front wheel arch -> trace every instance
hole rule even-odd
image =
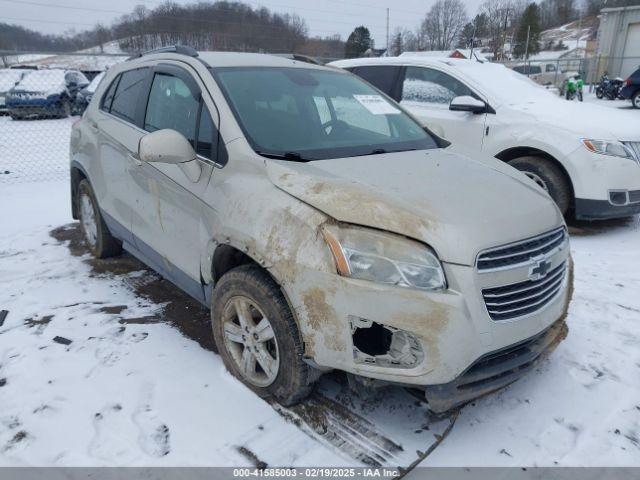
[[[506,163],[508,163],[519,158],[532,156],[535,157],[541,157],[551,162],[561,170],[570,189],[571,203],[569,210],[572,211],[575,209],[575,191],[572,179],[569,173],[563,164],[559,161],[555,157],[544,151],[533,147],[515,147],[506,149],[494,156],[496,158]]]
[[[229,244],[218,244],[212,255],[211,270],[211,285],[214,289],[216,284],[225,273],[243,265],[252,265],[261,270],[272,279],[274,283],[278,286],[293,316],[295,322],[298,328],[299,335],[299,339],[304,345],[304,338],[302,337],[300,321],[289,296],[281,281],[273,273],[269,268],[265,267],[264,262],[261,262],[251,256],[245,251],[239,249]]]

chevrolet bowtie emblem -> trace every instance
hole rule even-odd
[[[543,259],[539,261],[530,269],[529,274],[529,279],[534,281],[543,278],[547,275],[551,268],[551,262]]]

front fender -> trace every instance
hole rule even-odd
[[[217,206],[205,218],[201,226],[201,240],[203,244],[201,264],[202,277],[207,284],[213,281],[211,268],[215,250],[220,245],[228,245],[242,252],[269,271],[276,281],[285,289],[306,269],[311,269],[328,272],[335,270],[332,258],[320,231],[320,226],[329,219],[326,215],[273,186],[267,179],[258,175],[236,173],[230,175],[211,190],[215,193],[207,203]]]

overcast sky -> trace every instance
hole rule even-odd
[[[305,19],[311,36],[324,36],[339,33],[345,40],[354,27],[363,24],[369,28],[378,48],[384,48],[386,40],[386,8],[390,7],[390,33],[397,27],[405,27],[412,30],[417,26],[428,9],[437,0],[270,0],[265,2],[257,0],[244,1],[253,7],[264,6],[273,11],[284,13],[296,13]],[[151,9],[162,3],[161,0],[111,0],[107,1],[85,0],[0,0],[0,21],[20,25],[45,33],[62,33],[69,29],[73,28],[77,31],[88,29],[97,22],[108,24],[124,13],[129,13],[135,5],[142,4]],[[470,16],[475,14],[482,0],[466,0],[467,9]],[[193,3],[192,0],[174,0],[180,4]]]

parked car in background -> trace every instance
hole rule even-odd
[[[88,85],[81,90],[76,97],[75,107],[78,114],[80,114],[85,111],[91,100],[95,92],[97,87],[104,76],[106,72],[102,72],[95,76]]]
[[[49,69],[33,70],[8,92],[6,98],[6,107],[13,120],[40,117],[55,117],[62,118],[76,113],[76,97],[80,90],[90,83],[83,74],[76,70]]]
[[[419,119],[423,124],[453,143],[454,147],[463,147],[495,157],[524,172],[552,197],[563,214],[573,213],[577,218],[590,220],[630,216],[640,212],[640,128],[631,113],[590,104],[567,102],[521,75],[501,65],[467,60],[398,57],[343,60],[330,64],[347,69],[362,77],[398,101]]]
[[[70,150],[72,213],[80,222],[90,252],[99,258],[115,255],[125,248],[211,309],[213,332],[218,351],[230,372],[260,395],[291,405],[306,396],[322,372],[338,369],[360,377],[424,389],[431,410],[441,412],[513,382],[546,356],[564,337],[571,278],[569,239],[564,220],[550,198],[525,176],[493,158],[483,163],[451,151],[390,99],[359,78],[344,71],[267,55],[194,51],[180,46],[175,52],[149,53],[110,68],[83,117],[72,126]]]
[[[532,80],[540,85],[547,86],[553,86],[562,89],[563,83],[567,80],[568,76],[555,62],[529,62],[525,63],[519,64],[510,67],[515,71],[528,77]]]
[[[640,66],[636,71],[631,74],[625,81],[622,90],[620,91],[620,95],[622,98],[631,100],[633,107],[640,110]]]
[[[16,84],[28,73],[24,70],[12,69],[2,69],[0,72],[0,114],[5,114],[7,109],[6,108],[6,96],[9,90],[16,86]]]

